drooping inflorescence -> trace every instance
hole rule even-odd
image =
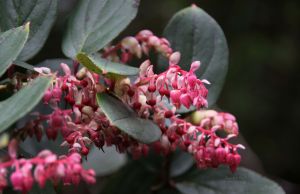
[[[134,37],[126,37],[119,44],[105,48],[101,56],[107,59],[127,63],[135,56],[141,58],[143,54],[147,56],[151,49],[162,54],[169,59],[169,68],[161,73],[155,73],[150,60],[144,61],[140,66],[140,72],[137,78],[133,81],[127,77],[111,78],[104,73],[100,74],[93,73],[84,67],[78,71],[72,71],[70,67],[64,63],[60,64],[63,71],[63,76],[44,67],[35,69],[41,74],[51,74],[55,77],[52,86],[45,92],[43,103],[48,105],[53,109],[50,114],[35,113],[35,119],[29,121],[20,129],[16,133],[16,137],[36,136],[39,141],[44,132],[50,140],[55,140],[59,132],[65,140],[61,144],[68,147],[69,151],[68,156],[58,157],[49,151],[44,151],[32,159],[17,159],[14,155],[10,155],[10,160],[0,164],[0,190],[7,186],[6,176],[7,168],[13,168],[14,170],[10,177],[13,186],[15,190],[29,191],[35,179],[42,188],[47,180],[57,183],[59,179],[66,183],[77,183],[81,178],[90,183],[95,182],[93,170],[85,170],[80,166],[81,155],[87,155],[92,144],[99,148],[114,145],[119,152],[130,152],[135,159],[148,153],[149,148],[153,148],[157,152],[166,155],[179,148],[193,155],[199,168],[217,167],[222,164],[230,166],[231,170],[235,171],[240,162],[241,158],[237,151],[243,145],[235,145],[228,142],[230,138],[238,135],[238,126],[234,116],[228,113],[219,113],[215,111],[201,110],[208,105],[207,99],[208,91],[206,87],[208,81],[197,78],[195,72],[200,66],[200,62],[196,61],[192,63],[189,71],[185,71],[178,65],[180,58],[180,52],[173,52],[168,41],[163,38],[159,38],[149,31],[144,29]],[[112,125],[97,103],[96,94],[102,92],[109,92],[113,93],[129,106],[142,118],[153,120],[159,127],[162,133],[160,140],[149,145],[144,144],[139,142]],[[177,112],[183,107],[201,111],[198,124],[193,124],[180,116]],[[218,134],[221,130],[226,133],[224,137]],[[65,109],[61,107],[61,103],[66,103]],[[25,177],[25,181],[19,181]]]

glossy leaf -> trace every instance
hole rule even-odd
[[[113,39],[125,28],[136,15],[139,3],[139,0],[81,0],[78,4],[70,18],[68,23],[68,27],[64,38],[62,48],[65,55],[71,58],[75,58],[77,53],[82,52],[89,53],[87,54],[93,53],[99,50],[109,43]]]
[[[101,194],[140,194],[149,194],[153,193],[162,194],[180,194],[176,189],[164,187],[167,186],[160,181],[163,181],[159,179],[160,175],[159,173],[156,174],[148,170],[142,162],[139,160],[137,161],[132,161],[109,179],[108,178],[107,184],[105,184],[104,188],[101,192]]]
[[[88,55],[84,53],[78,53],[76,57],[79,62],[89,70],[99,74],[102,73],[110,73],[120,75],[130,76],[131,75],[136,75],[139,73],[139,69],[134,67],[128,66],[124,64],[113,62],[102,58],[98,55],[96,54]]]
[[[28,37],[29,31],[29,23],[26,24],[26,25],[11,29],[0,34],[0,76],[7,70],[12,63],[17,57],[21,51]]]
[[[226,76],[228,65],[228,49],[226,40],[223,31],[213,18],[206,13],[205,11],[194,5],[177,13],[170,21],[164,31],[164,36],[169,40],[174,51],[181,51],[181,58],[180,65],[184,70],[189,70],[192,62],[197,60],[201,61],[201,67],[196,73],[199,78],[208,80],[212,84],[207,88],[209,89],[208,102],[209,106],[214,105],[221,91]],[[157,69],[160,72],[166,70],[168,66],[166,59],[161,57],[158,64]]]
[[[142,194],[151,194],[150,189],[152,185],[155,181],[155,175],[150,172],[146,170],[140,162],[136,161],[137,162],[132,162],[127,165],[123,168],[116,174],[109,179],[102,192],[100,193],[105,194],[112,194],[110,193],[119,194],[127,193]]]
[[[85,169],[94,169],[96,174],[96,176],[106,176],[115,172],[120,169],[120,168],[126,164],[127,160],[126,154],[118,152],[115,147],[111,146],[109,147],[103,147],[102,150],[95,147],[93,147],[90,151],[86,161],[83,161],[83,165]],[[99,166],[99,161],[101,161],[101,163]]]
[[[41,187],[37,184],[34,184],[32,189],[27,193],[30,194],[57,194],[56,189],[55,191],[54,185],[50,182],[49,181],[45,183],[47,184],[42,188],[39,188]]]
[[[170,167],[170,176],[173,177],[177,177],[183,174],[189,170],[190,169],[191,169],[195,162],[194,163],[194,159],[191,154],[180,150],[178,150],[178,151],[174,153],[172,159]]]
[[[52,26],[56,18],[57,8],[57,0],[20,0],[5,0],[0,2],[0,29],[5,30],[25,24],[25,23],[30,22],[30,32],[28,40],[26,43],[24,48],[18,58],[18,60],[25,61],[33,57],[43,46],[48,36]]]
[[[231,173],[229,169],[224,167],[221,167],[217,169],[212,169],[201,171],[194,170],[189,174],[182,178],[184,182],[178,182],[175,187],[183,194],[220,194],[218,193],[227,194],[239,194],[243,193],[252,194],[283,194],[285,193],[281,187],[276,183],[250,170],[243,168],[238,168],[237,172]]]
[[[17,61],[19,60],[15,61],[14,60],[13,64],[28,70],[34,71],[34,66],[22,61]]]
[[[161,135],[161,131],[159,127],[151,121],[146,119],[139,118],[135,112],[131,108],[127,106],[121,101],[115,97],[110,95],[106,93],[98,93],[97,96],[97,101],[99,105],[112,124],[135,139],[144,143],[151,143],[158,140]]]
[[[0,133],[2,132],[16,121],[24,116],[38,104],[44,93],[44,92],[48,87],[52,79],[51,77],[39,77],[34,80],[11,97],[5,100],[0,102],[0,110],[1,114],[0,119]]]

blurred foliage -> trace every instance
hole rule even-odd
[[[230,50],[230,60],[229,73],[219,103],[220,108],[235,114],[239,121],[241,132],[262,161],[267,173],[285,179],[294,183],[300,183],[300,158],[298,154],[300,150],[300,132],[298,123],[300,104],[300,90],[298,78],[300,71],[300,57],[299,53],[300,47],[300,0],[290,0],[281,1],[273,0],[253,0],[249,1],[233,0],[222,1],[218,0],[200,0],[196,1],[182,0],[141,0],[141,6],[137,17],[129,27],[120,36],[132,35],[142,29],[147,28],[160,35],[167,22],[176,11],[193,3],[197,4],[215,18],[223,29],[227,37]],[[34,64],[48,58],[64,57],[60,47],[66,19],[76,0],[60,1],[58,19],[43,50],[30,62]]]

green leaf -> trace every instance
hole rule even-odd
[[[177,177],[183,174],[189,170],[190,169],[191,169],[194,164],[194,159],[191,154],[180,150],[179,150],[175,152],[172,158],[171,164],[170,167],[170,176],[173,177]]]
[[[2,132],[16,121],[25,115],[36,105],[37,105],[40,100],[43,96],[44,92],[48,87],[52,79],[51,77],[41,77],[37,78],[31,82],[25,87],[11,97],[5,100],[0,102],[0,110],[1,114],[0,119],[0,133]]]
[[[96,54],[88,55],[84,53],[78,53],[76,57],[79,62],[89,70],[99,74],[102,73],[110,73],[119,75],[123,75],[127,76],[136,75],[139,73],[139,69],[134,67],[128,66],[124,64],[113,62],[102,58],[98,55]]]
[[[164,36],[169,40],[174,51],[181,51],[181,58],[180,65],[184,70],[189,70],[191,62],[198,60],[201,61],[201,67],[196,73],[199,78],[208,80],[212,84],[207,88],[209,89],[208,102],[209,107],[215,103],[221,91],[226,75],[228,67],[228,49],[226,40],[223,31],[213,18],[210,16],[203,10],[194,5],[177,13],[170,21],[164,31]],[[160,57],[159,62],[158,71],[161,72],[168,68],[168,63],[164,57]]]
[[[45,42],[48,36],[52,26],[56,18],[57,8],[57,0],[31,0],[27,1],[23,0],[5,0],[0,2],[0,30],[6,30],[18,26],[22,25],[28,22],[31,24],[31,28],[28,40],[24,48],[18,58],[18,60],[22,60],[25,61],[33,57],[41,49]]]
[[[76,54],[80,52],[93,53],[99,50],[109,43],[113,39],[122,31],[125,29],[125,28],[136,15],[138,9],[139,1],[140,0],[81,0],[71,16],[68,23],[68,27],[64,38],[62,48],[65,55],[71,58],[75,58]]]
[[[38,184],[34,184],[32,189],[27,193],[29,194],[55,194],[57,193],[54,188],[53,184],[48,181],[47,181],[45,186],[42,188],[40,188]]]
[[[231,173],[228,169],[229,168],[221,167],[217,169],[212,169],[201,171],[194,170],[186,176],[182,178],[184,182],[178,182],[175,187],[183,194],[203,194],[201,193],[210,194],[239,194],[243,193],[252,194],[283,194],[285,193],[281,187],[276,183],[250,170],[243,168],[239,168],[235,173]]]
[[[123,168],[116,174],[109,178],[102,191],[101,190],[101,194],[149,194],[153,193],[160,194],[176,194],[180,193],[175,189],[169,188],[160,180],[160,173],[154,173],[148,170],[147,169],[141,160],[137,161],[132,161]]]
[[[126,133],[132,137],[144,143],[151,143],[158,140],[161,135],[161,131],[159,127],[150,120],[139,118],[137,114],[130,108],[117,98],[110,95],[106,93],[98,93],[97,96],[97,101],[99,105],[104,113],[108,118],[113,125],[117,127],[122,131]]]
[[[12,63],[17,57],[21,51],[28,37],[29,29],[29,23],[26,24],[26,25],[15,28],[12,29],[7,31],[0,34],[0,76],[5,72]]]
[[[22,61],[17,61],[19,60],[15,61],[14,60],[13,64],[28,70],[34,71],[34,66]]]
[[[126,154],[117,152],[116,148],[111,146],[112,147],[102,147],[103,151],[98,149],[94,146],[90,151],[87,160],[83,161],[83,167],[86,169],[91,169],[95,170],[96,176],[106,176],[113,173],[120,169],[120,168],[126,164],[127,160]],[[101,161],[101,163],[99,166],[99,161]]]
[[[155,178],[156,178],[154,174],[144,168],[144,167],[141,162],[137,161],[132,161],[134,162],[131,162],[123,168],[116,174],[110,178],[104,188],[101,192],[103,194],[122,194],[126,193],[139,194],[151,194],[150,190],[151,186],[155,184]]]

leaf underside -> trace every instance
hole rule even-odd
[[[68,27],[65,34],[63,41],[62,48],[65,55],[69,57],[74,59],[77,53],[82,52],[90,54],[95,52],[101,49],[117,36],[120,32],[124,30],[126,26],[130,23],[132,19],[136,16],[139,4],[139,0],[80,0],[78,4],[70,18],[68,22]]]
[[[57,12],[57,0],[5,0],[0,2],[0,30],[7,30],[24,24],[30,21],[30,31],[28,40],[25,45],[24,48],[18,57],[18,60],[25,61],[31,58],[39,52],[43,46],[46,40],[55,21]]]
[[[0,110],[1,114],[0,121],[0,133],[2,132],[10,126],[16,121],[24,116],[35,107],[43,96],[44,92],[48,87],[52,79],[51,77],[38,77],[11,97],[5,100],[0,102]]]
[[[29,23],[26,24],[26,25],[11,29],[0,34],[0,77],[4,73],[18,56],[24,46],[25,43],[28,37],[29,31]]]
[[[174,51],[181,51],[181,57],[180,66],[185,70],[190,70],[190,64],[194,61],[201,61],[201,67],[196,73],[198,78],[203,79],[207,79],[211,84],[209,87],[208,104],[210,106],[214,105],[218,98],[224,83],[228,67],[228,48],[225,36],[222,30],[215,20],[199,7],[194,5],[185,9],[184,9],[176,14],[170,21],[166,27],[163,34],[169,40]],[[165,58],[161,57],[160,56],[157,68],[158,73],[168,69],[168,63]]]
[[[99,105],[104,113],[108,118],[112,124],[135,139],[144,143],[151,143],[158,140],[161,135],[161,131],[159,127],[150,120],[146,119],[139,118],[137,114],[130,108],[117,98],[106,93],[98,93],[97,96],[97,101]]]

